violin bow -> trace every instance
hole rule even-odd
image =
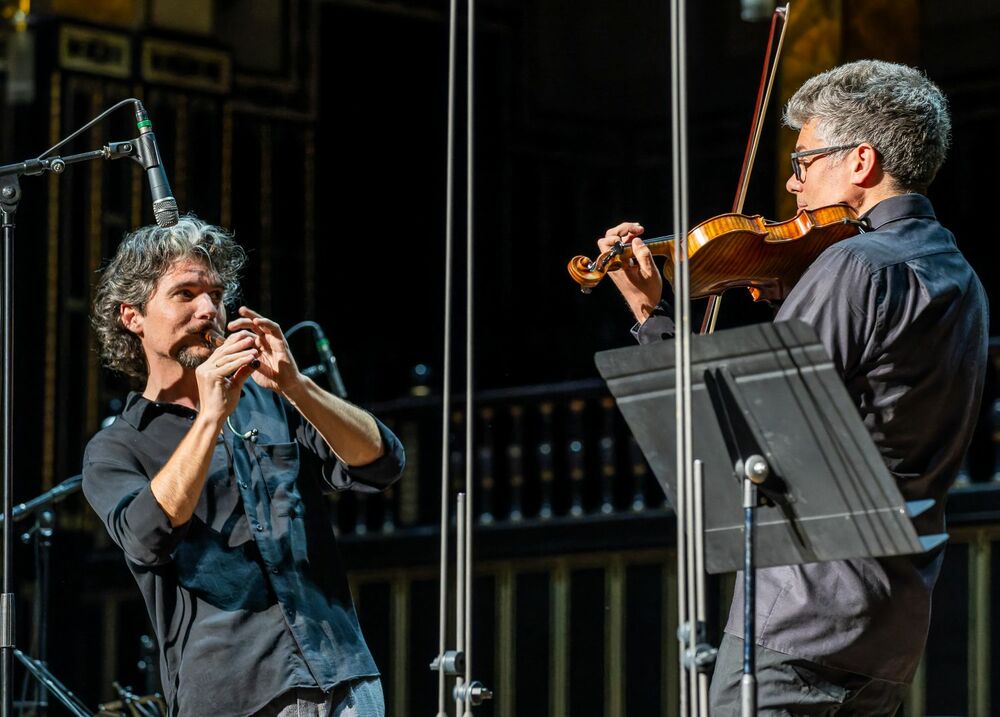
[[[776,7],[772,15],[771,26],[749,135],[732,208],[732,213],[742,213],[745,201],[747,189],[762,131],[766,109],[771,93],[788,23],[790,2],[781,7]],[[714,332],[721,306],[722,294],[709,296],[700,332],[702,334]],[[777,46],[772,61],[772,52],[776,29],[780,19],[781,31],[778,37]]]

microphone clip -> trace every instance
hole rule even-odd
[[[252,428],[245,432],[240,432],[235,429],[231,421],[231,415],[226,420],[227,427],[236,437],[255,443],[258,441],[259,431],[257,428]]]

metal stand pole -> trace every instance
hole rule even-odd
[[[684,581],[687,594],[687,617],[686,636],[687,640],[684,663],[687,673],[686,678],[688,685],[689,714],[698,716],[700,707],[697,685],[697,677],[698,673],[694,658],[699,640],[699,631],[700,627],[697,617],[697,608],[696,599],[698,578],[695,556],[695,544],[697,540],[694,512],[695,503],[693,473],[687,477],[684,523],[688,532],[685,545],[687,574]]]
[[[457,589],[455,610],[456,616],[456,649],[443,651],[430,665],[430,669],[442,676],[454,676],[456,680],[452,695],[456,708],[456,717],[465,717],[471,714],[472,707],[481,705],[484,701],[492,699],[493,693],[480,682],[471,678],[467,656],[470,622],[471,583],[470,576],[471,566],[468,561],[470,536],[472,528],[468,497],[461,491],[456,497],[456,581]],[[447,712],[440,706],[438,716],[447,717]]]
[[[755,639],[755,572],[753,539],[754,513],[757,500],[757,488],[748,477],[743,480],[744,492],[744,567],[743,674],[741,685],[741,693],[742,717],[753,717],[756,713]]]
[[[456,517],[456,652],[465,658],[465,600],[466,596],[465,585],[465,554],[466,544],[465,493],[459,492],[457,496]],[[457,716],[461,716],[464,711],[464,700],[462,696],[462,688],[465,681],[463,663],[463,667],[456,676],[454,695]]]
[[[758,493],[757,486],[763,483],[769,475],[769,467],[765,459],[759,455],[752,455],[744,461],[744,498],[743,502],[744,518],[744,579],[743,676],[741,682],[741,717],[752,717],[756,716],[757,690],[755,659],[755,586],[756,582],[754,544],[755,513],[758,502]]]
[[[7,176],[0,179],[0,214],[2,218],[3,259],[2,298],[2,372],[2,415],[3,461],[2,471],[3,513],[8,517],[12,511],[13,477],[12,453],[13,449],[12,395],[13,275],[14,215],[21,195],[17,176]],[[0,648],[2,652],[0,682],[0,717],[12,717],[14,641],[15,635],[13,580],[13,522],[5,519],[3,527],[3,564],[2,593],[0,597]]]
[[[475,0],[468,0],[466,88],[466,161],[466,318],[465,465],[465,491],[457,496],[456,649],[445,650],[446,639],[448,496],[448,419],[450,410],[452,257],[453,249],[454,137],[455,64],[457,1],[451,0],[449,16],[448,126],[447,133],[445,310],[444,315],[444,381],[442,389],[442,449],[439,625],[439,652],[430,669],[438,671],[438,717],[445,717],[445,675],[453,675],[457,679],[452,695],[456,705],[456,717],[471,717],[471,708],[492,697],[492,692],[472,677],[472,657],[473,501],[473,434],[474,244],[473,220],[474,196],[473,168],[474,150],[474,82]]]
[[[685,539],[686,546],[685,574],[679,577],[679,584],[684,586],[687,608],[678,632],[682,645],[682,694],[686,698],[682,715],[695,715],[707,717],[709,713],[709,683],[707,669],[715,660],[717,650],[705,641],[706,615],[704,516],[704,473],[702,460],[694,460],[692,467],[692,476],[681,509],[685,524],[691,528]]]
[[[691,695],[687,658],[692,645],[692,607],[689,603],[688,518],[691,486],[690,395],[690,296],[687,248],[688,188],[686,143],[687,139],[684,25],[685,21],[685,0],[670,0],[671,33],[671,95],[673,112],[672,133],[674,234],[675,238],[674,265],[676,386],[675,410],[677,415],[677,504],[675,512],[677,521],[678,627],[680,642],[679,715],[689,715]]]
[[[691,402],[690,295],[688,249],[688,211],[689,197],[685,26],[686,22],[686,0],[670,0],[671,33],[671,95],[673,111],[672,135],[673,169],[674,246],[675,344],[676,387],[675,410],[677,417],[677,495],[678,627],[681,650],[679,707],[681,715],[708,715],[708,683],[704,668],[714,660],[715,651],[703,641],[705,613],[702,462],[693,460]]]
[[[709,680],[706,668],[714,661],[717,651],[705,642],[706,608],[704,517],[704,479],[703,462],[695,459],[693,472],[694,484],[693,499],[694,545],[695,619],[697,638],[693,654],[693,669],[696,679],[693,686],[697,696],[698,716],[707,717],[709,713]]]
[[[430,668],[438,672],[438,693],[436,717],[447,717],[446,704],[446,676],[454,674],[456,654],[447,652],[447,600],[449,505],[449,418],[451,407],[451,351],[453,240],[455,109],[455,85],[457,0],[449,0],[449,32],[447,120],[444,295],[441,441],[440,518],[439,573],[439,648],[437,656]]]

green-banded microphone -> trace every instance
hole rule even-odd
[[[157,224],[161,227],[168,227],[176,225],[179,219],[178,207],[169,185],[152,128],[152,124],[141,101],[135,100],[135,113],[139,135],[136,141],[138,158],[146,171],[153,203],[153,211]]]

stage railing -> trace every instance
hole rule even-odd
[[[674,518],[601,383],[595,380],[481,392],[474,403],[477,555],[474,631],[477,636],[477,672],[496,692],[484,714],[502,716],[677,714]],[[437,651],[437,594],[439,403],[433,396],[411,396],[369,407],[398,433],[408,450],[408,472],[389,494],[361,498],[349,492],[334,497],[339,535],[364,633],[382,673],[390,716],[422,715],[417,706],[433,703],[437,681],[426,665]],[[991,376],[977,434],[963,478],[949,496],[948,519],[952,539],[934,597],[933,620],[927,652],[906,704],[906,715],[991,714],[1000,704],[1000,651],[1000,620],[992,621],[992,608],[1000,599],[1000,424],[996,376]],[[83,604],[106,620],[100,652],[108,673],[127,674],[129,659],[115,655],[120,635],[145,624],[144,608],[117,551],[111,548],[92,555],[83,566]],[[710,638],[717,641],[732,591],[732,575],[709,580]],[[450,431],[461,446],[465,416],[455,411]],[[465,473],[455,450],[453,476]]]

